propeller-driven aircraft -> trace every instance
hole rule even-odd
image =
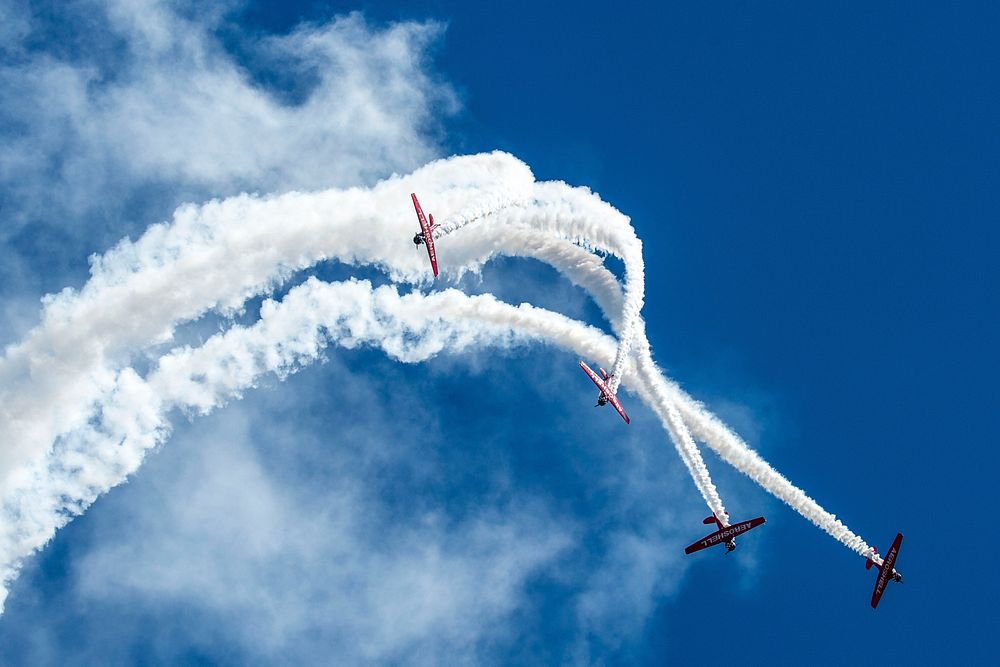
[[[595,407],[603,406],[609,403],[614,407],[626,423],[630,423],[630,419],[625,412],[615,394],[610,389],[607,384],[612,378],[603,368],[599,368],[601,375],[600,377],[588,366],[583,361],[579,361],[579,365],[599,389],[600,391]]]
[[[439,273],[435,246],[433,236],[433,232],[439,225],[434,223],[433,215],[429,215],[429,220],[425,216],[415,193],[411,193],[411,197],[415,208],[421,230],[414,235],[413,242],[417,246],[425,244],[434,276],[437,277]]]
[[[726,554],[736,549],[735,537],[765,523],[765,517],[759,517],[726,526],[720,518],[714,514],[704,519],[703,524],[716,524],[717,530],[685,548],[685,553],[690,554],[718,544],[726,544]],[[874,565],[879,571],[871,601],[872,609],[876,608],[879,603],[889,581],[902,582],[902,577],[894,568],[903,535],[901,533],[896,536],[881,565],[869,558],[865,569],[870,569]],[[416,246],[425,245],[434,276],[438,277],[439,271],[433,233],[440,225],[435,223],[432,215],[425,216],[415,193],[410,193],[421,230],[414,235],[413,242]],[[600,376],[581,360],[578,364],[600,391],[595,407],[611,404],[627,424],[631,422],[615,393],[611,391],[609,384],[614,377],[600,367]],[[873,547],[873,555],[879,553]]]
[[[903,536],[899,532],[896,537],[885,556],[881,565],[868,558],[866,564],[866,569],[870,569],[874,565],[879,571],[871,601],[872,609],[876,609],[890,579],[898,583],[902,583],[902,577],[894,568]],[[873,548],[874,554],[878,554],[877,549]]]
[[[716,524],[719,529],[685,548],[685,553],[690,554],[715,545],[725,543],[727,549],[726,553],[732,552],[736,548],[735,537],[765,523],[765,517],[759,517],[727,526],[714,514],[703,520],[705,524]]]

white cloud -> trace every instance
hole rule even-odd
[[[17,45],[29,31],[30,23],[25,7],[21,4],[5,1],[0,3],[0,49],[9,49],[13,45]]]
[[[129,231],[120,199],[150,200],[149,186],[166,190],[151,199],[158,206],[184,196],[221,195],[245,188],[265,191],[363,184],[392,170],[406,170],[434,154],[432,130],[436,110],[452,105],[450,93],[429,76],[423,50],[440,31],[437,25],[408,23],[375,30],[356,14],[287,34],[248,41],[246,49],[255,66],[283,71],[294,85],[265,89],[256,75],[225,51],[214,34],[222,14],[185,18],[157,2],[108,4],[97,20],[126,55],[98,53],[73,61],[56,52],[35,56],[26,51],[4,65],[0,85],[11,93],[0,112],[24,125],[0,158],[0,185],[14,201],[21,224],[44,215],[51,225],[67,211],[66,234],[92,237],[94,214],[110,216],[96,228]],[[260,424],[243,410],[229,408],[218,432],[199,435],[229,444],[191,449],[192,461],[165,478],[160,498],[138,498],[131,518],[139,528],[128,535],[109,531],[77,566],[82,598],[127,601],[130,596],[177,602],[226,620],[225,631],[257,655],[287,655],[303,649],[303,637],[346,661],[400,659],[431,664],[479,661],[480,643],[503,636],[505,619],[524,606],[524,589],[533,575],[549,569],[571,541],[574,528],[537,498],[516,496],[459,519],[434,506],[415,523],[399,521],[371,491],[364,467],[349,459],[328,490],[306,487],[267,468],[254,435]],[[661,588],[657,581],[674,563],[664,531],[616,530],[608,556],[573,606],[584,632],[622,636],[641,624]],[[149,431],[161,426],[155,410],[135,410],[136,392],[118,391],[103,416],[116,421],[114,432]],[[86,504],[99,484],[70,475],[76,487],[58,496]],[[117,460],[128,448],[111,448],[115,484],[139,462]],[[290,447],[308,435],[294,430],[266,444]],[[115,316],[102,323],[120,335],[124,318]],[[108,255],[129,260],[129,243]],[[74,474],[87,468],[69,457],[65,463]],[[107,303],[97,298],[98,315],[108,316]],[[72,389],[59,377],[52,384],[60,390]],[[27,22],[8,34],[25,36]],[[596,208],[574,212],[588,220]],[[63,506],[39,509],[60,516]],[[625,506],[639,502],[627,491]],[[233,219],[244,225],[246,209]],[[107,376],[85,378],[99,385]]]
[[[408,171],[434,157],[439,119],[457,109],[451,89],[433,76],[425,51],[443,32],[437,23],[404,22],[382,27],[371,26],[358,14],[343,15],[325,23],[301,25],[286,35],[240,36],[241,61],[225,49],[216,33],[224,18],[222,11],[181,16],[169,2],[148,2],[68,3],[53,17],[31,17],[18,4],[0,4],[6,55],[0,50],[0,196],[3,206],[0,246],[6,256],[0,275],[22,286],[47,282],[34,274],[60,266],[68,258],[100,250],[125,233],[134,233],[160,219],[182,201],[224,196],[244,191],[264,192],[364,185],[395,171]],[[266,85],[258,75],[263,70],[299,87],[295,99],[289,100],[278,84]],[[6,267],[27,262],[21,271],[8,273]]]
[[[128,605],[143,599],[174,607],[193,608],[221,620],[226,638],[257,659],[315,663],[320,655],[336,655],[338,664],[405,659],[406,664],[477,664],[482,642],[503,636],[511,614],[523,604],[525,583],[555,562],[572,541],[572,521],[556,518],[540,499],[514,494],[502,502],[472,510],[463,517],[450,516],[434,493],[421,493],[404,503],[420,509],[401,510],[385,497],[381,480],[408,468],[410,456],[426,456],[426,447],[417,443],[386,453],[394,428],[379,426],[379,418],[363,420],[370,437],[323,440],[313,431],[276,418],[273,401],[257,396],[205,421],[205,426],[172,440],[170,466],[153,466],[158,477],[142,481],[127,501],[99,520],[96,546],[75,562],[77,593],[82,599]],[[292,484],[284,475],[314,456],[339,474],[318,479],[296,473]],[[324,390],[313,373],[293,379],[299,390]],[[404,387],[382,400],[396,408],[406,404]],[[365,382],[333,362],[346,380]]]

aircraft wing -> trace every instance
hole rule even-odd
[[[763,516],[733,524],[710,534],[685,548],[685,553],[690,554],[715,545],[724,543],[766,522]]]
[[[877,578],[871,601],[872,608],[876,609],[885,591],[887,585],[892,576],[903,536],[899,532],[885,556]]]
[[[580,361],[579,365],[599,389],[604,393],[608,393],[608,388],[602,379],[582,361]]]
[[[433,238],[429,232],[425,236],[425,241],[424,241],[434,276],[437,277],[439,273],[435,247]]]
[[[714,545],[723,543],[723,541],[719,536],[722,531],[717,531],[692,544],[685,548],[685,554],[691,554]]]
[[[611,392],[606,383],[591,369],[581,360],[579,365],[621,416],[628,425],[630,420],[621,405],[615,394]]]
[[[433,238],[433,230],[423,212],[415,193],[411,193],[411,197],[415,208],[422,234],[423,240],[427,250],[428,255],[434,276],[437,277],[439,273],[435,246]]]
[[[606,394],[608,400],[611,404],[617,411],[626,423],[626,424],[630,424],[630,419],[624,410],[620,403],[615,394],[608,392]]]

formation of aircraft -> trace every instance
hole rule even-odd
[[[626,423],[629,424],[630,420],[623,408],[615,393],[613,393],[607,384],[612,378],[603,368],[600,368],[601,378],[586,364],[580,360],[579,365],[600,390],[595,407],[601,407],[609,403],[614,407]]]
[[[417,216],[420,227],[420,231],[415,234],[413,238],[413,243],[417,246],[422,244],[426,246],[427,252],[434,276],[437,277],[439,273],[435,246],[433,236],[433,232],[439,226],[434,223],[433,215],[429,215],[429,220],[425,216],[417,197],[415,193],[411,193],[412,200]]]
[[[902,533],[898,533],[896,537],[885,556],[881,565],[874,562],[871,558],[867,559],[866,565],[866,569],[870,569],[873,565],[880,571],[876,581],[871,600],[872,609],[876,609],[885,591],[887,585],[890,580],[898,583],[902,583],[902,577],[894,568],[903,537]],[[877,549],[873,548],[874,554],[878,553]]]
[[[713,514],[702,521],[706,524],[716,524],[717,530],[685,548],[685,553],[690,554],[715,545],[725,544],[727,554],[736,549],[735,537],[765,523],[765,519],[763,516],[730,525],[725,526],[720,518]]]
[[[685,548],[685,553],[690,554],[718,544],[725,544],[727,554],[735,550],[737,536],[765,523],[765,516],[758,517],[727,526],[714,514],[702,520],[707,525],[716,524],[717,530]],[[879,571],[871,601],[872,609],[877,608],[889,581],[902,582],[902,577],[894,568],[903,536],[901,533],[896,536],[881,565],[868,558],[865,569],[870,569],[874,565]],[[440,226],[434,222],[433,215],[425,216],[415,193],[410,193],[420,228],[413,238],[413,242],[416,246],[425,245],[434,276],[438,277],[439,271],[433,233]],[[596,407],[611,404],[628,425],[630,420],[616,395],[608,385],[612,378],[603,368],[599,368],[600,376],[581,360],[578,364],[599,390]]]

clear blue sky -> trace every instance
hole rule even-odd
[[[236,8],[214,32],[236,60],[279,93],[296,90],[296,78],[275,78],[244,48],[247,40],[358,8],[374,28],[396,20],[441,20],[447,28],[429,47],[428,69],[457,92],[460,107],[439,117],[440,154],[506,149],[529,164],[537,177],[587,185],[632,218],[648,262],[645,314],[655,357],[664,369],[731,424],[773,465],[882,551],[898,530],[906,535],[898,565],[907,583],[890,588],[876,614],[867,606],[874,578],[857,557],[709,453],[705,456],[734,518],[768,515],[733,558],[709,550],[685,560],[672,556],[701,533],[705,509],[653,415],[631,398],[632,428],[588,408],[592,397],[571,356],[539,347],[400,367],[374,352],[331,352],[331,361],[248,394],[247,446],[275,488],[317,489],[303,511],[331,511],[320,488],[350,486],[377,497],[387,541],[425,509],[461,533],[472,509],[515,515],[536,513],[573,525],[571,545],[526,575],[509,607],[487,616],[470,640],[459,627],[428,625],[379,661],[407,663],[412,655],[447,665],[451,654],[499,664],[687,664],[734,659],[749,664],[973,663],[987,661],[998,587],[990,568],[997,541],[990,526],[997,453],[996,345],[1000,70],[1000,11],[990,2],[943,8],[927,3],[842,3],[822,10],[788,3],[715,2],[704,5],[509,3],[490,11],[474,3],[301,3]],[[86,569],[114,568],[114,542],[135,543],[185,514],[156,515],[157,500],[182,492],[196,524],[198,503],[229,488],[200,469],[224,457],[231,418],[225,410],[203,419],[177,418],[177,433],[128,484],[111,492],[27,565],[0,618],[0,663],[30,664],[76,660],[204,664],[258,664],[349,655],[350,631],[293,630],[267,651],[246,637],[276,618],[244,611],[274,602],[274,588],[293,590],[280,604],[312,614],[313,593],[276,584],[238,604],[211,605],[165,587],[96,585]],[[53,240],[22,231],[9,243],[23,268],[6,294],[30,304],[41,294],[83,281],[87,254],[168,215],[181,195],[131,188],[132,223],[97,222],[99,211],[79,220],[85,241]],[[465,287],[567,308],[601,324],[583,298],[531,262],[504,261]],[[322,578],[335,544],[311,562],[237,565],[254,576]],[[32,48],[74,54],[61,35],[84,29],[50,8],[34,8],[51,18]],[[330,448],[354,449],[373,438],[408,452],[403,462],[376,451],[344,462]],[[332,396],[340,377],[356,378],[382,407],[370,414],[362,399]],[[636,536],[672,554],[632,560],[619,544]],[[158,543],[198,540],[199,531],[184,525]],[[221,552],[206,549],[178,567],[197,570]],[[430,433],[422,431],[418,396],[433,403]],[[540,375],[526,397],[505,383]],[[306,434],[277,449],[267,443],[283,433]],[[254,547],[232,538],[233,560]],[[529,418],[524,400],[537,401],[538,418]],[[531,541],[517,528],[501,539]],[[421,631],[444,642],[428,649]],[[192,555],[179,546],[173,562]]]

